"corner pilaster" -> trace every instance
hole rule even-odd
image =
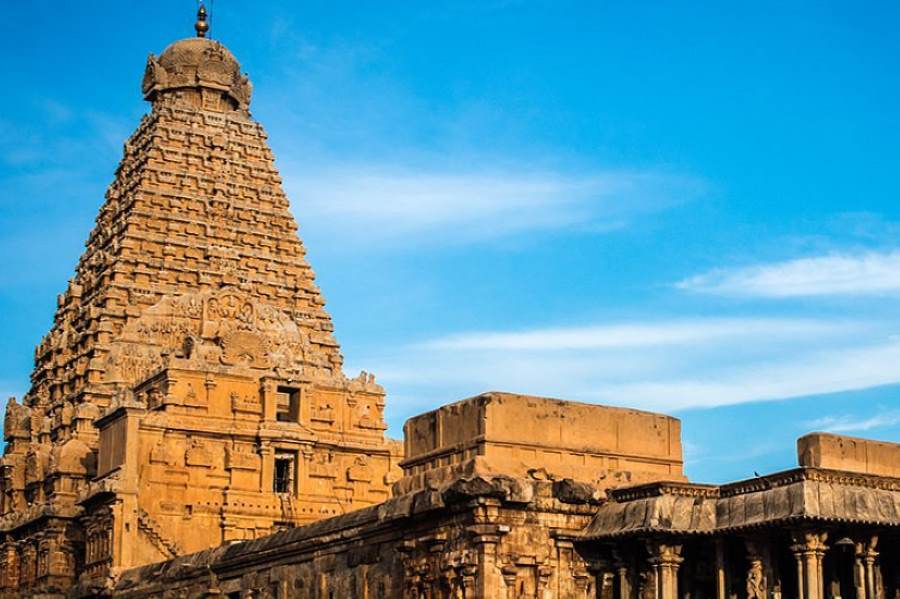
[[[827,549],[826,543],[828,536],[827,532],[797,531],[792,534],[793,544],[791,549],[796,561],[798,586],[798,599],[825,599],[822,563]]]

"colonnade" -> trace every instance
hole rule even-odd
[[[804,529],[786,533],[778,531],[770,535],[758,531],[746,538],[737,536],[678,538],[674,537],[649,540],[630,539],[606,545],[592,569],[598,573],[598,598],[603,599],[894,599],[900,596],[900,565],[900,555],[893,556],[897,540],[891,545],[891,558],[882,555],[878,535],[873,532],[850,534],[824,530]],[[888,564],[892,572],[890,580],[886,580],[881,564]]]

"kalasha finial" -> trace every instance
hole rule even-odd
[[[209,29],[209,25],[207,19],[207,12],[204,4],[201,2],[198,9],[197,18],[195,25],[195,29],[198,37],[204,38]]]

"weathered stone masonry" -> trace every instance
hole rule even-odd
[[[202,9],[197,38],[178,41],[148,60],[142,88],[152,108],[132,135],[72,280],[60,298],[52,329],[36,349],[31,389],[20,402],[10,398],[4,423],[5,450],[0,469],[0,599],[76,597],[274,599],[900,599],[900,445],[813,433],[798,440],[798,468],[725,485],[696,485],[684,477],[679,420],[666,415],[496,392],[441,407],[406,422],[403,445],[385,436],[385,393],[368,372],[351,379],[342,373],[342,358],[262,128],[250,116],[251,84],[228,49],[206,38]]]
[[[448,418],[427,414],[410,421],[406,431],[440,430],[440,420],[456,422],[453,445],[458,451],[444,465],[411,472],[422,456],[412,455],[404,463],[407,475],[395,485],[395,497],[381,505],[262,539],[223,547],[122,573],[114,595],[134,599],[153,597],[375,598],[626,599],[780,599],[892,598],[900,595],[900,460],[900,446],[822,434],[806,436],[799,441],[800,468],[727,485],[696,485],[683,479],[608,487],[609,473],[587,468],[570,478],[558,475],[551,460],[542,460],[540,468],[528,468],[529,462],[482,453],[474,460],[465,459],[466,448],[479,443],[490,445],[503,438],[488,431],[490,418],[518,411],[523,426],[545,427],[557,414],[621,427],[636,413],[507,394],[489,394],[441,409],[456,412]],[[555,431],[532,440],[531,449],[560,452],[561,442],[547,443]],[[603,457],[596,444],[583,457]],[[419,449],[439,445],[425,435]],[[606,458],[620,449],[607,445]]]
[[[0,471],[0,530],[4,535],[0,595],[61,592],[81,582],[102,581],[119,569],[164,559],[236,539],[246,539],[384,501],[398,472],[401,447],[384,436],[384,391],[367,372],[350,380],[341,371],[342,359],[323,300],[310,269],[262,127],[249,115],[250,85],[233,56],[218,42],[198,38],[179,41],[148,61],[142,90],[153,108],[126,143],[123,158],[73,278],[60,300],[52,329],[37,348],[31,389],[21,403],[9,400],[5,424],[6,448]]]

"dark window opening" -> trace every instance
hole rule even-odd
[[[300,389],[286,387],[278,387],[276,393],[276,420],[280,422],[299,422]]]
[[[275,458],[273,489],[275,493],[288,494],[293,494],[295,485],[295,468],[296,456],[288,454],[278,454]]]

